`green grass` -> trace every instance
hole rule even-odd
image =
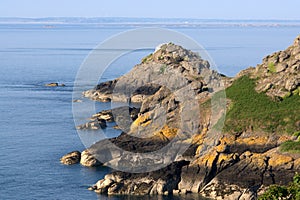
[[[276,72],[275,65],[275,64],[271,62],[271,63],[268,64],[268,69],[270,72],[275,73]]]
[[[297,131],[293,133],[293,136],[298,137],[300,136],[300,131]]]
[[[147,63],[150,59],[151,60],[153,54],[152,53],[147,56],[143,58],[141,62],[143,63]]]
[[[300,153],[300,141],[287,141],[280,145],[280,151],[285,152],[296,153]]]
[[[255,81],[246,76],[244,76],[235,81],[226,91],[227,98],[231,99],[232,103],[226,117],[224,131],[234,133],[245,131],[250,127],[255,131],[262,131],[271,133],[274,132],[281,134],[286,134],[284,133],[292,134],[299,131],[300,116],[299,112],[300,108],[300,99],[299,95],[293,95],[281,101],[274,101],[264,93],[257,93],[255,90]]]

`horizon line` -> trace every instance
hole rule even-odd
[[[147,19],[166,20],[207,20],[234,21],[241,21],[239,20],[248,21],[300,21],[300,19],[274,19],[276,18],[270,19],[265,19],[259,18],[255,19],[243,18],[197,18],[177,17],[164,17],[166,18],[160,17],[114,17],[104,16],[106,17],[92,16],[87,17],[79,16],[58,16],[38,17],[27,17],[9,16],[0,16],[0,19],[28,19],[32,20],[39,19],[58,19],[62,18],[67,19],[73,19],[77,18],[86,19],[109,19],[107,18],[116,19]]]

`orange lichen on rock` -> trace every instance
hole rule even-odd
[[[291,156],[279,154],[278,153],[274,153],[270,158],[269,163],[270,166],[274,167],[278,167],[284,165],[285,165],[292,162],[293,160],[293,158]]]
[[[170,128],[169,126],[165,125],[161,130],[155,133],[154,134],[155,137],[157,137],[162,140],[170,140],[176,136],[178,132],[178,129],[176,128]]]
[[[253,145],[263,145],[269,142],[269,138],[266,136],[259,136],[261,137],[256,136],[255,137],[239,138],[235,141],[240,144]]]
[[[140,115],[133,123],[134,126],[142,126],[144,127],[150,124],[151,122],[150,116],[147,114],[143,115]]]

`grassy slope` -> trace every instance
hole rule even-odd
[[[276,102],[272,100],[266,95],[263,93],[257,93],[255,90],[255,81],[246,76],[244,76],[235,81],[232,86],[226,89],[227,98],[232,99],[232,104],[229,109],[226,118],[224,129],[225,132],[241,132],[251,127],[255,131],[262,131],[267,133],[286,134],[292,134],[295,132],[299,131],[299,125],[297,125],[300,121],[300,95],[294,95],[287,98],[280,102]]]

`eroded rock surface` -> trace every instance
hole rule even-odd
[[[67,165],[71,165],[75,164],[80,163],[81,155],[82,154],[78,151],[75,151],[71,152],[63,156],[60,160],[61,163]]]

